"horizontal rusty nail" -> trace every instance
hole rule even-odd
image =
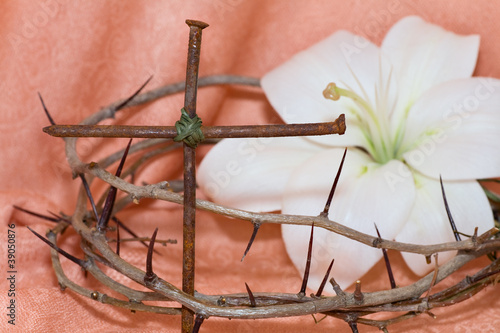
[[[345,119],[343,114],[338,119],[333,122],[300,124],[270,125],[228,126],[202,126],[201,130],[206,139],[223,138],[275,137],[294,136],[310,136],[334,134],[344,134],[345,130]],[[54,125],[43,128],[43,132],[55,137],[102,137],[125,138],[174,138],[177,134],[177,129],[173,126],[136,126],[102,125]]]

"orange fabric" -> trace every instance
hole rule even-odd
[[[7,325],[6,313],[9,300],[6,268],[0,278],[0,331],[45,332],[178,332],[180,325],[179,317],[137,313],[101,304],[68,291],[61,292],[51,267],[49,249],[26,229],[27,224],[42,234],[50,227],[50,223],[13,210],[13,204],[42,213],[49,211],[71,213],[74,207],[79,181],[73,179],[65,161],[63,140],[50,137],[40,130],[48,124],[37,96],[40,91],[57,124],[74,124],[104,106],[135,91],[150,75],[155,74],[149,88],[184,80],[188,30],[183,20],[189,18],[202,20],[211,24],[203,33],[201,75],[229,73],[259,77],[294,54],[339,29],[351,30],[379,43],[389,28],[403,16],[415,14],[458,33],[481,35],[480,56],[475,74],[500,78],[499,6],[496,2],[383,0],[351,1],[328,0],[312,1],[217,0],[213,1],[105,1],[22,0],[0,2],[0,99],[1,103],[0,122],[1,171],[0,184],[0,266],[7,267],[7,224],[15,223],[16,241],[15,276],[16,326]],[[255,291],[293,292],[299,289],[301,279],[286,255],[278,226],[264,224],[251,251],[242,264],[240,259],[252,230],[249,223],[198,212],[197,236],[196,290],[207,294],[245,292],[244,281]],[[424,330],[432,332],[493,332],[500,324],[498,286],[491,286],[474,298],[452,308],[434,309],[437,320],[424,315],[394,326],[390,331],[419,332]],[[180,243],[159,249],[162,255],[154,258],[155,270],[162,278],[181,286],[181,208],[173,204],[144,200],[141,204],[119,216],[141,235],[150,235],[156,226],[160,228],[158,238],[176,238]],[[217,87],[199,91],[198,113],[206,125],[266,123],[279,121],[259,89]],[[230,320],[211,318],[202,325],[202,332],[349,332],[347,325],[339,320],[328,318],[316,325],[310,315],[298,318],[259,320]],[[129,110],[117,115],[116,122],[122,124],[174,124],[184,99],[181,93],[139,109]],[[139,179],[152,183],[181,177],[180,153],[176,152],[167,157],[158,158],[140,173]],[[79,144],[82,160],[90,162],[126,145],[126,140],[85,139]],[[370,291],[388,287],[384,265],[380,263],[363,279],[363,290]],[[122,246],[122,256],[140,268],[144,267],[146,249],[139,244],[128,243]],[[92,277],[85,279],[80,269],[70,262],[62,260],[68,276],[91,289],[102,290]],[[404,286],[417,278],[406,269],[398,254],[391,253],[398,283]],[[72,254],[82,257],[76,234],[69,230],[60,240],[59,245]],[[484,259],[466,266],[459,277],[470,274],[487,263]],[[132,282],[111,271],[111,277],[132,286]],[[360,327],[362,332],[378,332],[376,328]],[[96,184],[92,189],[97,193],[105,187]]]

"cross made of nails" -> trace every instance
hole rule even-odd
[[[182,291],[194,296],[195,240],[196,181],[195,176],[195,153],[197,144],[203,139],[228,138],[303,136],[341,134],[345,133],[345,120],[343,114],[333,122],[301,124],[272,125],[230,126],[201,126],[201,121],[196,114],[196,106],[198,83],[198,78],[202,31],[209,24],[194,20],[185,20],[190,29],[185,87],[185,99],[180,121],[174,126],[151,126],[57,125],[49,118],[54,125],[44,128],[45,133],[58,137],[104,137],[127,138],[171,138],[175,141],[183,141],[184,164],[183,241]],[[191,332],[193,328],[193,314],[188,308],[182,307],[182,332]],[[117,110],[132,102],[146,84],[144,84],[136,93],[116,107]]]

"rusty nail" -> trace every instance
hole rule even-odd
[[[195,217],[196,195],[195,162],[195,150],[184,143],[184,203],[183,226],[183,259],[182,288],[187,294],[194,295],[195,248]],[[199,21],[191,20],[185,20],[190,28],[187,61],[185,95],[184,108],[192,119],[196,114],[196,102],[201,45],[202,29],[206,28],[208,24]],[[187,333],[193,331],[193,312],[184,306],[182,309],[182,332]]]

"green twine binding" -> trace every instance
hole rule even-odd
[[[180,120],[175,123],[175,125],[177,132],[177,136],[173,140],[176,142],[182,141],[192,148],[196,148],[198,144],[204,140],[205,138],[201,130],[202,120],[196,115],[191,119],[188,114],[183,107],[181,110],[181,116]]]

